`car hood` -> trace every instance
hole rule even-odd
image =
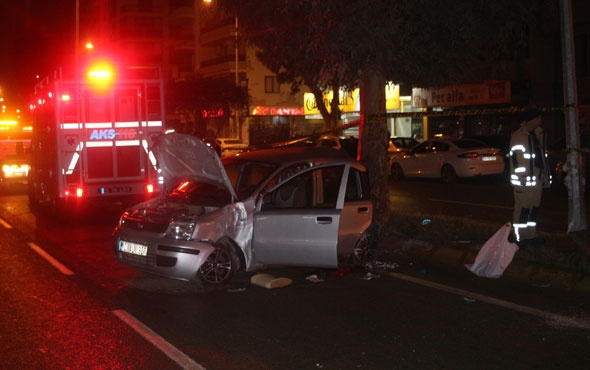
[[[196,181],[203,181],[218,184],[227,188],[231,195],[234,202],[237,198],[234,189],[217,154],[214,149],[210,147],[197,137],[184,134],[172,133],[159,136],[152,149],[157,161],[159,170],[164,179],[164,183],[167,189],[172,189],[180,180],[189,179]]]

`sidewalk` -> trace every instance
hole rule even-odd
[[[439,217],[433,221],[414,214],[398,214],[393,216],[390,222],[385,228],[378,249],[384,251],[393,251],[398,255],[415,258],[425,264],[440,265],[451,268],[466,269],[465,265],[473,263],[480,248],[502,225],[494,225],[469,219],[448,217]],[[545,233],[540,229],[540,234],[545,240],[544,245],[521,247],[516,253],[512,262],[501,277],[522,280],[537,284],[548,284],[590,294],[590,234],[588,230],[572,233]]]

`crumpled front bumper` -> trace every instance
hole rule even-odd
[[[197,272],[207,258],[214,250],[213,246],[207,242],[179,240],[164,238],[159,234],[148,237],[143,233],[119,229],[114,235],[113,245],[115,258],[120,262],[131,266],[141,271],[176,279],[185,280],[189,281],[194,279]],[[148,247],[146,255],[139,255],[121,251],[121,241],[129,242]]]

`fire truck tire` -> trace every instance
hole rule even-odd
[[[36,187],[35,187],[34,183],[29,183],[28,188],[28,195],[29,203],[30,207],[34,209],[38,209],[40,204],[39,199],[37,195]]]

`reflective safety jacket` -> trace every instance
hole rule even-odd
[[[535,166],[536,155],[535,155],[532,137],[523,125],[512,134],[510,144],[510,165],[511,175],[510,180],[512,185],[517,187],[521,186],[528,187],[533,187],[539,185],[546,187],[550,186],[550,172],[546,160],[546,137],[541,127],[536,128],[534,132],[540,145],[541,160],[543,164],[543,171],[539,168]]]

